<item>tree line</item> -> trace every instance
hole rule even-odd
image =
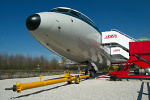
[[[41,71],[42,70],[57,70],[64,69],[64,66],[60,65],[56,59],[54,58],[50,61],[45,57],[42,55],[39,57],[33,57],[29,55],[26,56],[21,54],[17,54],[13,55],[15,54],[2,53],[4,54],[0,53],[0,70],[37,70],[38,64]]]

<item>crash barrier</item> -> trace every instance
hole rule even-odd
[[[63,70],[53,70],[49,71],[43,70],[44,71],[38,70],[40,71],[35,70],[37,71],[31,70],[16,70],[12,71],[8,70],[0,70],[0,80],[3,79],[19,78],[25,78],[32,77],[36,77],[40,75],[46,76],[53,75],[59,75],[63,73],[65,71]],[[76,74],[79,72],[76,70],[71,70],[72,73]]]

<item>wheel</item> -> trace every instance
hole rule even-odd
[[[118,79],[118,81],[122,81],[122,79]]]
[[[85,70],[85,75],[88,75],[88,69]],[[86,78],[86,79],[90,79],[88,78],[90,77]]]
[[[116,81],[116,80],[115,76],[111,75],[113,76],[110,76],[110,81]]]
[[[68,81],[68,84],[72,84],[72,81]]]
[[[90,77],[95,78],[95,74],[94,71],[90,71]]]
[[[94,68],[94,73],[96,73],[96,70]]]
[[[80,80],[79,75],[76,75],[75,78],[75,84],[79,84]]]
[[[85,70],[85,75],[88,75],[88,69]]]

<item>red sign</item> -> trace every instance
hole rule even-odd
[[[120,52],[120,49],[114,49],[113,52]]]
[[[117,38],[117,34],[112,34],[114,35],[107,35],[104,39],[116,38]]]

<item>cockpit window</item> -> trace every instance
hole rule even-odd
[[[75,16],[78,17],[80,17],[78,13],[78,12],[71,10],[71,12],[70,13]]]
[[[52,9],[52,10],[49,11],[51,12],[55,12],[56,9]]]
[[[82,17],[85,21],[89,22],[89,20],[86,16],[82,15]]]
[[[57,8],[56,12],[68,13],[69,11],[69,9],[67,9]]]
[[[94,22],[92,21],[84,15],[83,14],[81,15],[84,20],[90,23],[95,26]]]

